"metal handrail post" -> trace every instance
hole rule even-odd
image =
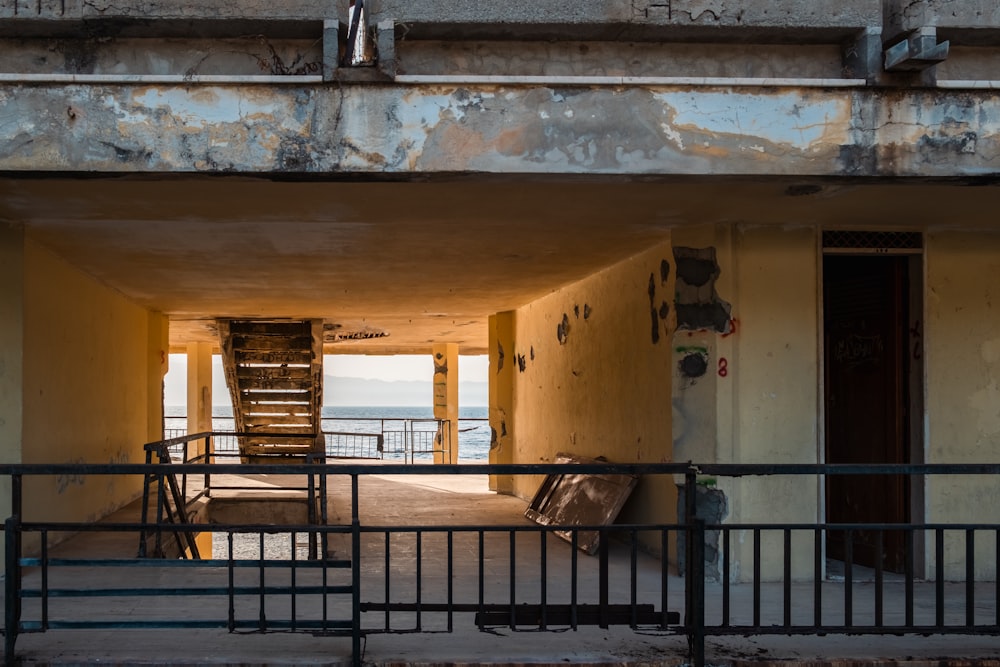
[[[18,633],[20,620],[20,576],[18,563],[19,559],[17,544],[17,537],[20,530],[20,517],[12,516],[5,521],[5,602],[5,664],[10,665],[16,664],[15,653],[15,644]]]
[[[695,532],[696,472],[693,467],[689,467],[685,474],[684,494],[685,576],[685,615],[684,624],[688,640],[689,656],[695,667],[701,667],[703,663],[694,662],[698,643],[697,630],[698,622],[697,618],[698,606],[696,595],[697,584],[695,579],[698,574],[695,564],[695,560],[697,555],[695,546],[696,538]]]
[[[204,463],[214,463],[214,438],[210,435],[205,437],[205,452]],[[206,472],[204,476],[204,492],[206,497],[210,497],[211,493],[211,473]]]
[[[692,565],[690,569],[692,576],[687,583],[692,592],[690,597],[692,605],[690,612],[689,641],[690,659],[694,667],[705,667],[705,577],[704,554],[705,521],[701,519],[695,519],[691,533],[691,547]]]
[[[352,660],[355,667],[361,667],[362,662],[361,643],[362,632],[361,625],[361,535],[359,513],[359,482],[358,473],[351,473],[352,551]]]
[[[307,474],[307,522],[314,527],[317,523],[316,500],[316,479],[314,473],[310,471]],[[309,533],[308,542],[309,558],[314,560],[319,558],[317,533],[313,531]],[[308,470],[314,463],[313,454],[307,454],[306,459],[306,466]]]
[[[20,474],[11,475],[11,500],[12,514],[5,522],[5,664],[10,665],[16,664],[15,645],[20,628],[21,610],[21,570],[20,566],[21,544],[21,528],[23,479]]]

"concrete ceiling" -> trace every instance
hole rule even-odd
[[[463,354],[486,352],[488,315],[516,308],[631,255],[664,238],[672,227],[711,222],[739,222],[926,229],[936,225],[993,226],[1000,201],[1000,188],[941,184],[883,185],[805,182],[573,180],[530,177],[480,180],[469,178],[432,182],[292,182],[228,177],[157,179],[153,178],[0,179],[0,219],[25,223],[29,236],[76,266],[145,307],[170,315],[172,348],[194,340],[215,341],[214,318],[323,318],[329,326],[327,352],[424,353],[433,342],[457,342]],[[335,341],[335,336],[377,334],[387,336]]]

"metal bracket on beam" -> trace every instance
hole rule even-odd
[[[946,41],[938,43],[936,27],[923,27],[913,33],[904,40],[885,50],[885,70],[892,72],[916,72],[923,71],[945,60],[948,56],[950,43]]]

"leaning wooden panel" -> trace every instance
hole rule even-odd
[[[572,526],[606,526],[614,522],[638,481],[638,476],[625,474],[590,474],[563,473],[547,475],[525,512],[525,516],[541,525]],[[598,548],[599,536],[597,531],[578,531],[577,545],[581,549],[592,556]],[[554,461],[559,464],[606,463],[605,459],[592,459],[560,453]],[[556,530],[555,534],[572,543],[572,530]]]

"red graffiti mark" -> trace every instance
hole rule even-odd
[[[729,327],[728,332],[721,335],[722,338],[725,338],[737,333],[739,323],[737,319],[731,318],[729,321]]]
[[[718,375],[721,377],[727,377],[728,373],[728,363],[727,358],[723,357],[718,360]]]
[[[912,356],[913,360],[920,360],[922,357],[922,322],[917,319],[909,330],[913,343]]]

